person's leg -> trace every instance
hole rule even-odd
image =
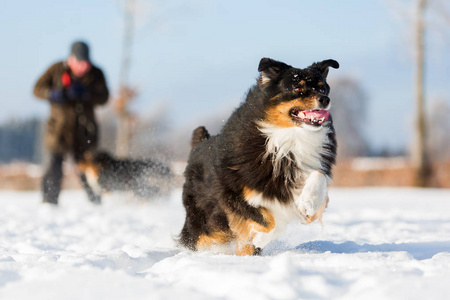
[[[62,169],[63,155],[59,154],[51,154],[50,163],[45,174],[44,175],[42,180],[43,202],[45,203],[58,204],[58,197],[60,192],[62,179],[63,175]]]
[[[88,198],[92,203],[97,204],[101,204],[101,195],[95,193],[91,186],[90,186],[84,173],[79,173],[79,178],[80,176],[81,183],[87,194]],[[81,154],[74,154],[74,159],[76,164],[81,158]]]

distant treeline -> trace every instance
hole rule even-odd
[[[27,161],[37,163],[41,161],[42,153],[41,140],[43,124],[43,121],[36,118],[25,120],[12,120],[4,124],[0,125],[0,163],[7,163],[13,161]]]

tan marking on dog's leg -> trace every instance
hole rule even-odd
[[[266,226],[261,225],[253,221],[249,221],[254,223],[253,224],[253,229],[259,231],[264,232],[266,233],[271,231],[275,226],[275,222],[274,217],[270,214],[266,208],[262,207],[260,207],[260,211],[263,216],[263,217],[267,224]],[[252,198],[256,197],[258,193],[258,192],[247,187],[243,187],[243,195],[245,200],[248,201]]]
[[[249,188],[245,186],[243,189],[243,195],[245,200],[247,201],[252,198],[256,196],[257,194],[257,192],[256,191]]]
[[[100,194],[103,192],[103,188],[100,185],[98,181],[99,177],[99,173],[100,171],[98,167],[94,165],[91,165],[87,164],[84,169],[83,172],[89,185],[96,193]]]
[[[209,235],[204,234],[200,236],[196,244],[197,249],[200,250],[205,250],[215,245],[219,245],[227,243],[230,241],[230,236],[227,234],[223,232],[216,232],[215,234]]]
[[[236,244],[236,255],[241,256],[250,256],[254,254],[255,250],[255,246],[254,246],[250,244],[246,244],[241,246],[238,244],[240,243]]]
[[[308,216],[306,219],[306,223],[308,224],[316,220],[316,219],[319,220],[320,223],[322,223],[322,216],[324,212],[328,205],[329,199],[329,197],[326,197],[325,205],[322,205],[318,210],[313,216]]]
[[[264,226],[256,222],[252,221],[254,227],[253,229],[257,231],[267,233],[274,229],[275,227],[275,220],[273,216],[268,212],[268,210],[262,207],[261,206],[260,210],[267,224],[268,225]]]
[[[94,166],[87,166],[85,170],[86,176],[90,176],[94,178],[98,179],[99,175],[99,168],[98,168]]]
[[[250,219],[241,217],[236,215],[232,213],[228,213],[229,224],[230,228],[233,233],[236,243],[236,255],[252,255],[254,251],[255,246],[250,243],[257,233],[268,233],[275,228],[275,220],[273,216],[264,208],[259,208],[262,214],[267,225],[264,226]]]

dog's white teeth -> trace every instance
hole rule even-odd
[[[300,118],[306,118],[305,114],[302,112],[300,112],[299,115]]]
[[[322,117],[321,120],[321,122],[324,122],[325,118],[326,117]]]

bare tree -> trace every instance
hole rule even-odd
[[[118,95],[114,102],[114,111],[118,117],[118,121],[116,143],[116,153],[118,156],[125,157],[129,155],[130,147],[130,140],[132,135],[132,131],[136,118],[129,108],[130,104],[137,94],[135,90],[126,85],[121,85]]]
[[[428,105],[427,118],[430,129],[431,127],[434,130],[430,130],[429,135],[427,141],[428,148],[428,152],[433,159],[433,161],[441,162],[450,158],[450,133],[450,120],[448,117],[450,114],[450,107],[444,99],[436,99]]]
[[[121,12],[123,12],[124,30],[123,34],[119,84],[119,89],[118,94],[114,102],[114,109],[118,118],[116,145],[116,152],[118,156],[129,156],[132,149],[131,143],[136,125],[137,118],[130,109],[130,105],[138,95],[138,91],[130,82],[130,74],[132,63],[132,50],[133,46],[142,35],[139,38],[139,31],[148,33],[162,25],[169,19],[168,16],[175,11],[181,12],[186,10],[190,6],[186,2],[155,0],[120,0],[121,4]],[[145,26],[147,30],[142,30],[143,25],[148,25],[151,27]]]
[[[416,105],[415,142],[412,151],[412,163],[416,173],[415,178],[415,185],[424,187],[428,185],[428,183],[431,171],[426,145],[426,138],[427,132],[424,105],[424,41],[425,31],[424,16],[428,0],[419,0],[417,4],[416,19],[416,77],[415,89],[416,95]]]
[[[114,107],[118,117],[117,139],[116,148],[116,154],[123,157],[128,156],[131,131],[132,114],[129,109],[130,102],[137,95],[136,90],[130,87],[128,82],[131,63],[131,52],[134,34],[135,0],[125,0],[124,7],[124,29],[121,65],[120,69],[119,92],[118,96],[115,101]]]
[[[449,28],[446,26],[442,26],[442,22],[450,24],[448,1],[444,0],[418,0],[413,2],[415,9],[415,14],[412,22],[414,30],[415,42],[414,41],[415,57],[415,80],[414,85],[416,113],[414,127],[414,140],[411,151],[411,163],[415,170],[415,184],[418,186],[428,186],[430,183],[431,172],[430,163],[430,156],[428,152],[429,147],[426,146],[428,136],[426,115],[424,107],[426,102],[424,82],[424,78],[426,62],[425,39],[429,28],[433,26]],[[399,9],[398,0],[387,0],[388,3],[395,6],[397,11],[404,11],[404,8]],[[427,11],[434,17],[426,20],[425,16]]]

